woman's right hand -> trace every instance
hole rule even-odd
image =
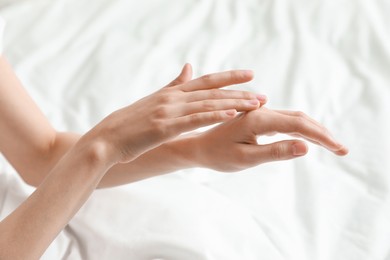
[[[226,121],[235,117],[237,111],[248,111],[256,109],[267,101],[263,96],[244,91],[230,90],[222,90],[221,87],[247,82],[253,78],[253,72],[244,70],[236,70],[206,75],[191,81],[192,71],[190,64],[186,64],[178,77],[167,86],[131,105],[114,112],[107,117],[88,133],[104,143],[108,149],[109,156],[112,163],[125,163],[133,160],[143,153],[185,132],[209,125]]]

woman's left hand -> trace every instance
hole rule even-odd
[[[221,124],[209,130],[194,137],[192,144],[193,146],[195,159],[199,164],[198,166],[205,167],[220,171],[229,172],[238,171],[267,162],[292,159],[305,155],[309,149],[304,141],[298,139],[281,141],[268,144],[258,144],[257,137],[261,135],[272,135],[278,133],[288,134],[292,136],[302,138],[315,144],[320,145],[338,155],[342,156],[348,154],[348,149],[336,141],[325,127],[303,113],[295,111],[284,111],[272,110],[262,107],[258,109],[240,114],[235,118],[227,122]]]

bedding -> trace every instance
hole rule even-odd
[[[295,160],[265,164],[237,173],[220,173],[205,169],[189,169],[115,188],[96,191],[45,253],[42,259],[205,259],[382,260],[390,260],[390,140],[389,135],[390,87],[390,4],[386,1],[340,0],[336,1],[314,0],[240,0],[137,1],[133,0],[44,0],[16,1],[0,0],[0,14],[6,22],[3,43],[3,51],[28,91],[55,127],[61,131],[85,132],[110,112],[128,104],[158,89],[174,78],[184,63],[191,62],[196,76],[217,71],[240,68],[254,69],[255,80],[239,88],[269,95],[269,108],[301,110],[327,126],[335,136],[351,149],[347,157],[339,158],[321,148],[309,144],[309,155]],[[4,218],[34,190],[24,184],[9,164],[0,158],[0,219]],[[286,137],[259,137],[259,142],[268,142]]]

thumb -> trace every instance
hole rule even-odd
[[[192,68],[191,64],[187,63],[183,66],[183,67],[181,72],[178,77],[168,84],[166,87],[170,87],[188,82],[189,81],[192,79]]]
[[[308,148],[305,142],[298,140],[287,140],[283,141],[275,142],[274,143],[263,145],[258,145],[251,148],[253,149],[252,153],[254,153],[253,157],[259,159],[261,164],[262,163],[276,161],[293,159],[304,155],[308,152]]]

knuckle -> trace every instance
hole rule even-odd
[[[169,114],[169,110],[167,106],[163,105],[161,105],[157,107],[155,111],[155,118],[159,119],[166,118],[167,118]]]
[[[201,113],[197,113],[189,115],[189,123],[192,125],[200,125],[198,126],[215,123],[222,121],[224,118],[221,111],[213,111],[211,112]]]
[[[283,146],[280,144],[273,144],[271,147],[270,151],[271,155],[271,158],[274,160],[280,160],[282,157],[284,150]]]
[[[193,114],[189,115],[189,120],[191,124],[197,124],[200,120],[200,115],[198,114]]]
[[[201,81],[202,81],[207,84],[208,83],[210,83],[211,82],[213,77],[212,74],[208,74],[201,76],[201,79],[200,77]]]
[[[221,120],[223,117],[221,113],[222,112],[214,111],[212,112],[211,112],[209,116],[209,120],[207,121],[212,122],[216,122],[221,121]]]
[[[234,106],[237,108],[245,106],[244,107],[246,106],[246,101],[242,100],[240,100],[236,99],[235,101],[234,99]]]
[[[307,117],[305,113],[301,111],[295,111],[294,115],[295,113],[295,116],[302,118],[306,118]]]
[[[173,95],[172,95],[168,93],[163,93],[165,94],[161,94],[159,97],[158,102],[161,104],[169,104],[173,102],[174,100],[174,99]]]
[[[241,75],[239,75],[241,74],[237,71],[232,70],[234,71],[229,71],[229,75],[230,79],[234,80],[235,79],[239,79]]]
[[[245,99],[252,99],[256,98],[252,93],[245,91],[243,92],[242,93],[242,97]]]
[[[219,89],[211,89],[209,92],[209,97],[212,99],[216,99],[220,98],[221,94],[220,96],[220,92]]]
[[[216,106],[214,102],[209,100],[204,101],[202,102],[202,106],[205,111],[211,111],[216,109]]]

